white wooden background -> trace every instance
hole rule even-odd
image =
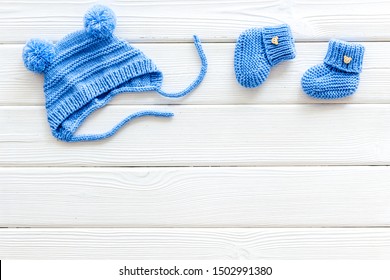
[[[40,37],[56,41],[68,33],[81,28],[83,14],[96,1],[40,0],[0,0],[0,258],[78,258],[163,259],[254,258],[282,259],[366,258],[379,259],[390,257],[390,1],[346,0],[197,0],[181,1],[159,0],[129,1],[122,0],[102,1],[116,12],[118,19],[116,34],[134,43],[153,59],[165,75],[164,89],[177,90],[186,86],[196,75],[200,66],[191,38],[194,33],[202,38],[209,63],[209,71],[202,85],[191,95],[179,101],[166,100],[153,93],[138,95],[122,95],[87,121],[81,132],[103,132],[131,112],[145,108],[170,109],[177,115],[171,120],[147,119],[137,120],[106,141],[91,143],[60,143],[52,137],[47,123],[42,88],[43,78],[25,70],[21,58],[23,43],[31,37]],[[233,67],[234,42],[240,32],[249,27],[279,24],[283,22],[290,24],[296,38],[297,58],[274,68],[268,80],[262,87],[250,90],[240,87],[235,81]],[[361,42],[367,47],[359,91],[350,98],[336,101],[313,100],[302,94],[299,78],[307,68],[322,61],[330,37]]]

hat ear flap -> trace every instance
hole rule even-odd
[[[39,39],[30,39],[26,44],[23,49],[23,60],[26,68],[33,72],[42,73],[49,67],[55,56],[55,48],[54,44],[48,41]]]
[[[98,38],[102,38],[111,36],[116,26],[116,17],[113,11],[109,8],[105,6],[100,5],[96,5],[87,12],[84,17],[84,26],[86,31],[91,35]]]

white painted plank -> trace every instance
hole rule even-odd
[[[234,168],[4,168],[0,169],[0,227],[330,227],[353,226],[390,226],[390,167],[308,167]]]
[[[46,119],[46,113],[44,107],[2,107],[0,111],[0,165],[5,166],[171,166],[210,166],[319,165],[386,165],[390,163],[390,105],[317,104],[309,105],[219,106],[109,106],[100,110],[88,118],[84,126],[80,128],[79,134],[106,132],[127,115],[136,111],[144,109],[168,110],[177,114],[171,119],[144,118],[135,121],[123,128],[113,138],[94,143],[65,143],[57,141],[51,135]]]
[[[197,34],[206,40],[221,41],[234,41],[242,30],[254,26],[262,26],[279,24],[285,22],[291,25],[297,40],[327,40],[333,37],[337,37],[352,40],[390,40],[390,4],[387,0],[374,2],[348,0],[338,1],[318,0],[314,1],[284,0],[280,1],[258,0],[249,1],[245,0],[204,0],[178,1],[161,0],[139,1],[107,0],[99,3],[108,4],[116,13],[118,17],[117,35],[137,41],[177,41],[190,40],[192,34]],[[82,18],[85,12],[95,1],[44,1],[40,0],[20,1],[13,1],[1,0],[0,5],[0,42],[20,42],[32,37],[38,36],[53,40],[58,40],[68,33],[82,28]]]
[[[175,100],[159,97],[157,93],[133,94],[124,94],[114,99],[111,104],[228,104],[279,104],[314,103],[390,103],[390,79],[390,55],[388,51],[390,43],[363,43],[366,47],[366,52],[363,71],[359,88],[355,95],[348,98],[334,101],[313,99],[308,97],[302,92],[300,83],[301,77],[308,68],[316,64],[321,63],[326,53],[327,43],[297,43],[297,56],[295,60],[283,63],[273,68],[268,80],[261,87],[254,89],[248,89],[241,87],[236,81],[233,66],[234,43],[209,43],[203,45],[209,61],[209,70],[204,81],[198,89],[186,98]],[[4,66],[0,68],[0,105],[44,105],[43,78],[26,70],[21,59],[22,45],[0,45],[0,60]],[[196,77],[200,67],[200,63],[193,44],[135,44],[154,60],[163,72],[165,77],[163,87],[168,91],[177,91],[183,89]]]
[[[367,229],[357,228],[355,229],[0,229],[0,258],[5,259],[366,259],[390,259],[390,229]]]

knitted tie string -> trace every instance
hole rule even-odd
[[[113,128],[109,131],[104,133],[98,134],[88,134],[76,136],[71,135],[73,136],[67,141],[71,142],[84,141],[94,141],[99,140],[110,137],[111,136],[115,134],[118,130],[129,122],[135,119],[146,116],[162,117],[166,117],[166,118],[174,116],[174,114],[169,112],[149,111],[140,111],[135,113],[131,114],[120,122]]]
[[[200,72],[197,77],[196,80],[185,89],[179,92],[175,93],[167,93],[160,88],[157,88],[156,91],[161,95],[168,98],[178,98],[182,97],[186,95],[196,88],[202,81],[206,75],[208,63],[202,47],[201,42],[198,36],[194,35],[193,37],[194,39],[194,43],[196,47],[199,56],[201,60],[201,64],[202,64]]]

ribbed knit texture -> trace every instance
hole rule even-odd
[[[284,25],[261,28],[250,28],[241,33],[236,44],[234,59],[234,67],[237,81],[243,86],[249,88],[259,87],[267,78],[273,66],[285,60],[289,60],[295,58],[295,53],[294,40],[290,29],[287,24],[282,24]]]
[[[328,46],[328,50],[323,63],[310,68],[304,73],[301,81],[302,87],[305,93],[314,98],[323,99],[336,99],[346,97],[352,94],[357,90],[359,83],[365,48],[360,44],[350,43],[338,40],[331,40]]]
[[[176,93],[167,93],[161,89],[163,76],[154,63],[138,49],[112,34],[116,21],[114,13],[109,8],[102,6],[95,6],[85,14],[84,23],[85,29],[68,35],[53,46],[48,42],[35,39],[29,41],[24,49],[23,57],[26,67],[35,72],[44,73],[44,87],[48,120],[53,135],[60,140],[70,142],[99,140],[112,136],[124,125],[133,119],[145,116],[166,117],[172,117],[174,113],[154,111],[142,111],[131,114],[106,133],[87,135],[75,135],[77,130],[88,116],[94,111],[104,106],[115,96],[120,93],[129,92],[157,91],[160,95],[170,98],[178,98],[186,95],[198,86],[205,76],[207,69],[207,61],[198,37],[194,36],[194,42],[202,62],[201,70],[196,80],[184,90]]]

